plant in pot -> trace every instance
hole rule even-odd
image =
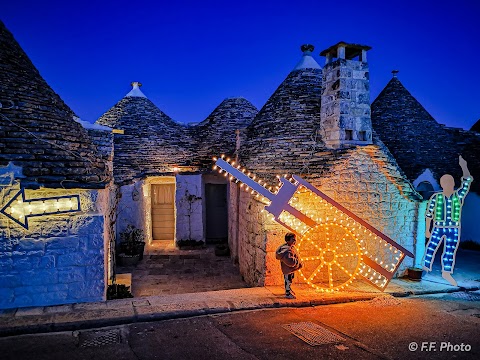
[[[423,269],[419,267],[409,267],[407,270],[407,275],[410,280],[415,281],[421,281]]]
[[[130,291],[130,287],[123,284],[112,284],[107,286],[107,300],[121,299],[128,298],[133,298],[133,296],[131,292]]]
[[[143,255],[145,244],[143,231],[131,225],[128,225],[125,231],[120,234],[121,241],[119,245],[119,250],[118,259],[119,265],[125,266],[134,265],[139,261],[143,259]]]

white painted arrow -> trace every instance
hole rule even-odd
[[[55,197],[39,198],[28,200],[25,199],[24,189],[20,189],[14,196],[4,207],[0,209],[0,213],[6,216],[18,224],[27,229],[28,229],[28,218],[42,216],[74,212],[80,211],[80,202],[79,195],[72,195]]]

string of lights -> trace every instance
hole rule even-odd
[[[303,280],[318,291],[327,292],[343,290],[357,278],[364,278],[382,291],[386,287],[405,256],[413,257],[413,254],[320,191],[297,175],[278,177],[280,184],[274,188],[268,185],[237,163],[222,155],[220,159],[214,158],[214,169],[232,181],[241,182],[240,187],[261,199],[267,205],[262,211],[268,211],[268,218],[277,222],[298,235],[299,239],[297,245],[300,256],[304,262],[304,266],[299,272]]]

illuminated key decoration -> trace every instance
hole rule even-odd
[[[4,207],[0,209],[0,213],[12,220],[26,229],[29,229],[28,220],[29,218],[42,216],[76,212],[80,211],[80,200],[79,195],[72,195],[43,198],[37,198],[26,201],[24,189],[20,189]]]
[[[241,182],[241,187],[267,204],[265,208],[271,218],[296,234],[298,238],[296,247],[304,266],[298,273],[306,283],[319,291],[330,292],[344,289],[357,278],[363,278],[383,292],[406,255],[413,258],[413,254],[379,231],[300,177],[294,175],[288,180],[286,176],[279,178],[280,184],[275,190],[238,165],[223,156],[219,159],[214,158],[215,164],[214,168],[236,182]]]

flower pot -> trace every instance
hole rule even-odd
[[[136,248],[137,252],[140,256],[140,259],[138,260],[143,260],[144,250],[145,246],[145,242],[140,242],[136,244]]]
[[[230,254],[230,250],[228,246],[229,245],[223,244],[219,244],[215,246],[215,255],[218,256],[229,256]]]
[[[408,278],[413,281],[421,281],[422,274],[423,270],[419,268],[408,268]]]
[[[117,261],[118,265],[123,266],[132,266],[137,264],[140,260],[140,254],[130,255],[125,254],[123,253],[119,253],[117,256]]]

